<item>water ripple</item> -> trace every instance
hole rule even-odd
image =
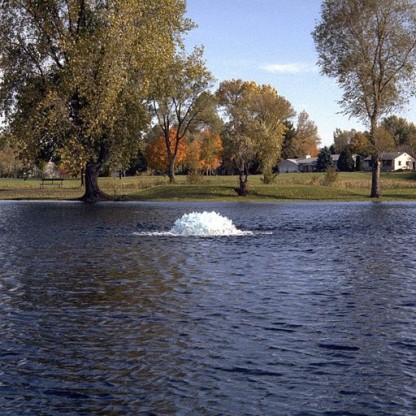
[[[0,203],[0,414],[97,415],[135,414],[152,415],[413,415],[416,397],[416,332],[415,328],[416,204],[211,204],[106,204],[90,207],[75,203]],[[238,228],[252,231],[252,236],[219,238],[175,238],[167,235],[156,237],[144,234],[166,230],[186,212],[210,209],[232,219]]]

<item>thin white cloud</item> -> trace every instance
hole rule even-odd
[[[292,74],[309,73],[318,71],[317,67],[313,64],[299,63],[274,63],[272,64],[266,64],[261,66],[260,69],[264,71],[269,73],[280,74]]]

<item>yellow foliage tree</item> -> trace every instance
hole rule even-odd
[[[147,100],[151,83],[155,77],[162,78],[167,74],[158,75],[162,66],[171,61],[183,47],[183,35],[194,26],[186,16],[186,0],[117,0],[95,1],[74,0],[18,1],[0,1],[0,107],[5,113],[6,128],[13,136],[23,156],[29,160],[45,159],[62,155],[66,162],[75,165],[81,160],[86,174],[84,200],[91,201],[107,198],[98,185],[98,176],[108,162],[118,164],[130,156],[126,149],[137,149],[143,131],[148,122]]]
[[[200,167],[205,173],[209,174],[216,170],[220,164],[222,160],[223,145],[220,135],[215,133],[210,130],[205,129],[201,134],[200,141]]]

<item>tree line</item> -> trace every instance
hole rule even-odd
[[[205,64],[202,46],[188,53],[184,46],[184,36],[196,26],[186,15],[186,0],[26,0],[0,1],[0,108],[4,122],[1,138],[16,149],[24,166],[55,160],[71,172],[85,177],[84,200],[91,201],[108,198],[98,187],[98,176],[107,166],[130,167],[138,152],[149,163],[160,168],[163,164],[172,183],[178,164],[185,163],[190,171],[213,171],[220,161],[239,175],[238,195],[247,195],[249,172],[262,171],[265,184],[272,180],[276,163],[280,159],[318,153],[319,139],[316,126],[305,111],[297,116],[291,104],[271,86],[237,79],[221,82],[217,90],[212,92],[215,80]],[[390,120],[391,126],[380,124],[381,117],[386,117],[413,93],[416,56],[416,7],[411,0],[323,0],[321,18],[312,34],[317,48],[322,73],[335,78],[344,92],[342,104],[346,114],[360,118],[369,125],[368,133],[348,142],[365,142],[373,162],[372,196],[379,197],[380,155],[389,139],[388,128],[400,129],[392,136],[397,146],[414,145],[404,137],[396,120]]]
[[[125,169],[136,162],[138,153],[154,169],[166,171],[173,184],[178,164],[185,164],[190,171],[213,172],[221,162],[230,164],[240,179],[239,195],[247,194],[247,175],[256,168],[264,174],[265,182],[270,181],[283,146],[286,151],[295,146],[297,151],[308,146],[313,152],[319,142],[316,128],[305,112],[300,114],[296,129],[290,120],[296,115],[292,105],[271,86],[239,80],[223,81],[216,92],[212,92],[214,80],[203,59],[203,48],[197,46],[190,54],[184,49],[184,35],[195,26],[193,22],[185,17],[186,4],[185,0],[118,0],[96,1],[73,0],[15,1],[0,2],[0,50],[2,77],[0,88],[0,106],[5,122],[3,138],[17,149],[23,165],[40,164],[53,160],[73,175],[85,176],[85,200],[90,201],[108,198],[99,188],[97,177],[108,166]]]

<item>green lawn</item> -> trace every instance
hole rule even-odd
[[[323,173],[287,174],[277,175],[275,181],[268,185],[263,184],[259,175],[249,176],[249,183],[250,195],[245,198],[238,197],[234,190],[238,185],[238,178],[234,176],[219,176],[201,177],[197,183],[191,184],[186,176],[178,176],[176,184],[170,186],[166,177],[160,176],[140,176],[124,178],[100,178],[99,182],[102,189],[116,200],[157,201],[181,201],[185,200],[202,201],[206,200],[221,201],[320,201],[364,201],[369,200],[371,174],[359,172],[352,173],[340,173],[332,186],[322,186]],[[41,188],[41,181],[37,179],[22,180],[18,179],[0,179],[0,199],[76,199],[82,197],[83,191],[79,179],[66,179],[61,187],[50,185]],[[382,173],[382,200],[395,200],[399,201],[416,200],[416,173]]]

